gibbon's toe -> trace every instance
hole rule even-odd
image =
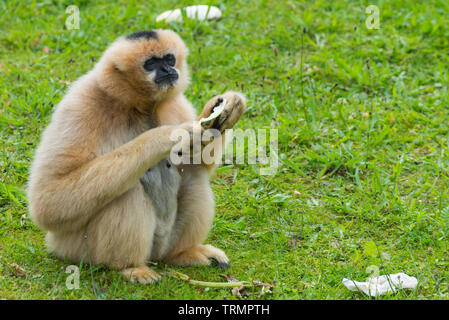
[[[229,263],[223,262],[219,262],[214,258],[213,257],[209,259],[212,261],[212,266],[217,266],[221,269],[225,270],[229,268]]]
[[[122,271],[122,273],[126,279],[127,279],[133,283],[137,282],[143,284],[149,284],[157,282],[161,280],[161,276],[153,270],[151,269],[147,266],[143,265],[143,266],[128,268]]]
[[[218,265],[221,269],[225,269],[229,268],[229,260],[225,253],[222,250],[215,247],[211,245],[203,245],[199,247],[201,248],[201,252],[207,257],[213,261],[212,265],[214,264],[218,264]]]
[[[212,261],[216,261],[216,262],[220,268],[225,269],[229,267],[229,260],[226,255],[223,251],[210,245],[197,245],[186,250],[167,260],[167,262],[172,264],[185,266],[206,265],[213,265]]]

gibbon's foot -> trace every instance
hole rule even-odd
[[[169,259],[168,263],[169,262],[176,265],[188,266],[203,265],[215,265],[211,260],[215,261],[218,266],[223,269],[227,269],[229,266],[229,260],[225,253],[220,249],[217,248],[210,245],[198,245],[188,249]]]
[[[229,91],[221,95],[216,96],[207,102],[203,110],[200,115],[200,118],[206,118],[210,116],[216,106],[218,106],[223,99],[226,99],[226,105],[223,111],[219,117],[215,122],[212,127],[222,132],[233,127],[240,118],[244,111],[246,107],[246,99],[241,93]]]
[[[149,284],[160,281],[161,280],[161,276],[157,273],[145,265],[140,265],[142,266],[128,268],[124,270],[121,272],[124,276],[125,278],[129,280],[133,283],[138,282],[142,284]]]
[[[217,266],[221,269],[225,270],[229,268],[229,262],[227,263],[223,262],[219,262],[214,258],[210,258],[211,264],[213,266]]]

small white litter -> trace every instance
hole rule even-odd
[[[186,16],[190,19],[195,19],[203,21],[207,19],[213,19],[221,17],[222,13],[220,9],[214,6],[202,5],[197,5],[193,6],[189,6],[184,8]],[[166,11],[159,15],[156,19],[157,22],[164,20],[168,22],[175,21],[182,22],[183,20],[181,9],[172,10]]]
[[[417,285],[418,281],[415,277],[411,277],[404,273],[395,273],[397,274],[392,274],[374,277],[365,282],[360,282],[344,278],[342,282],[348,289],[352,291],[356,291],[360,290],[366,294],[374,297],[380,295],[382,295],[388,292],[396,292],[397,288],[408,289],[414,289]]]

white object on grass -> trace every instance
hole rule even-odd
[[[213,19],[221,17],[222,13],[220,9],[214,6],[202,5],[196,5],[194,6],[189,6],[184,8],[186,15],[189,19],[195,19],[200,20]],[[156,22],[164,20],[168,22],[175,21],[182,22],[183,20],[181,9],[172,10],[166,11],[161,14],[156,18]]]
[[[380,295],[384,294],[388,292],[396,292],[396,290],[400,288],[405,289],[414,289],[417,285],[418,281],[415,277],[411,277],[404,273],[395,273],[397,274],[392,274],[374,277],[365,282],[360,282],[344,278],[342,282],[348,289],[352,291],[356,291],[360,290],[366,294],[374,297]]]
[[[199,121],[200,124],[209,122],[218,117],[223,111],[227,103],[227,100],[224,98],[222,98],[223,100],[219,105],[214,108],[212,113],[206,118],[201,118]]]

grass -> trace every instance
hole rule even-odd
[[[370,299],[360,293],[348,291],[341,283],[343,277],[362,281],[377,271],[381,274],[403,272],[418,278],[419,284],[415,290],[402,291],[378,299],[448,299],[449,261],[448,251],[449,217],[448,101],[449,63],[449,5],[447,1],[316,1],[234,0],[221,3],[214,1],[117,1],[113,5],[108,1],[0,1],[0,298],[14,299],[234,299],[230,289],[200,288],[167,276],[158,284],[149,286],[129,284],[116,273],[103,267],[81,266],[80,290],[67,290],[65,268],[69,265],[47,254],[43,233],[28,219],[25,189],[31,160],[41,133],[69,83],[91,69],[109,43],[119,36],[138,30],[162,27],[175,29],[188,44],[192,82],[186,94],[198,109],[212,96],[231,89],[244,91],[249,101],[247,112],[239,124],[240,128],[278,128],[280,166],[275,176],[258,175],[258,165],[231,165],[218,171],[212,182],[217,204],[216,216],[208,242],[225,250],[232,261],[228,274],[242,281],[257,280],[274,284],[273,293],[259,297],[266,299]],[[201,2],[218,5],[225,13],[221,20],[164,24],[155,22],[155,17],[165,10]],[[208,267],[175,268],[202,281],[224,281],[219,275],[223,271]],[[81,12],[80,30],[67,31],[65,7],[75,3]],[[380,8],[380,29],[367,29],[365,9],[371,3]],[[26,276],[17,275],[10,267],[14,262],[26,271]],[[173,267],[158,263],[154,268],[160,272]]]

